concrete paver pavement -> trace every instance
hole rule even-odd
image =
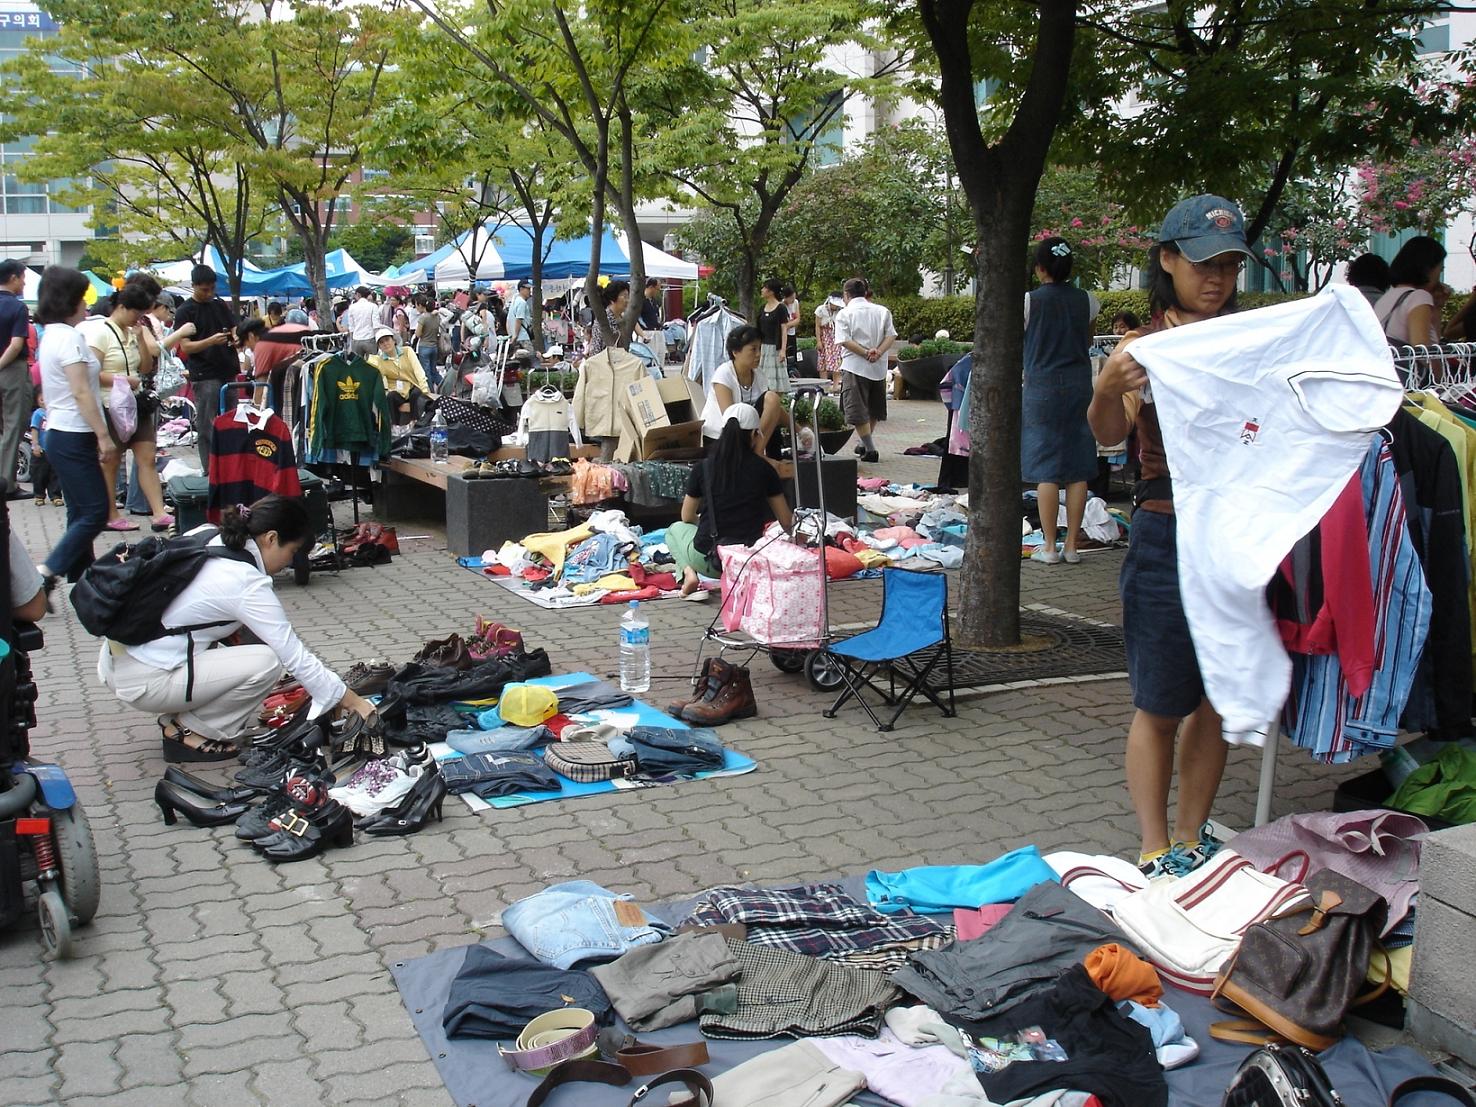
[[[761,762],[749,776],[475,815],[453,801],[442,822],[409,839],[369,839],[304,863],[273,868],[223,830],[163,826],[151,798],[162,765],[153,718],[123,708],[95,679],[96,644],[65,609],[45,621],[47,648],[33,659],[41,691],[34,751],[64,764],[92,819],[104,880],[101,910],[68,962],[44,961],[33,922],[0,935],[0,982],[7,1008],[0,1040],[0,1085],[6,1103],[131,1104],[445,1104],[450,1102],[401,1005],[386,967],[394,961],[498,935],[501,909],[553,881],[581,875],[654,902],[727,880],[781,881],[868,868],[985,860],[1022,843],[1128,853],[1137,841],[1122,777],[1123,738],[1131,711],[1124,680],[1057,685],[962,697],[957,719],[915,706],[892,734],[875,733],[854,710],[826,721],[823,698],[759,658],[752,669],[761,715],[724,728],[723,739]],[[615,672],[617,609],[543,612],[458,568],[435,538],[405,541],[392,566],[315,577],[306,589],[279,580],[279,592],[305,642],[340,671],[369,656],[405,659],[426,639],[469,629],[478,612],[522,628],[530,644],[547,647],[558,671]],[[1023,565],[1023,599],[1116,622],[1118,551],[1086,556],[1079,567]],[[652,703],[680,694],[710,610],[690,603],[650,604],[654,649]],[[881,474],[930,481],[937,459],[898,458],[900,450],[941,433],[938,404],[897,403],[883,433]],[[1277,813],[1325,805],[1339,773],[1286,752],[1277,794]],[[1216,815],[1233,826],[1252,819],[1259,753],[1235,750]],[[62,509],[12,503],[12,522],[32,553],[42,555],[61,528]],[[880,609],[878,582],[833,589],[834,622],[865,623]]]

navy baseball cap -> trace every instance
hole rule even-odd
[[[1158,240],[1175,244],[1181,254],[1192,262],[1202,262],[1228,251],[1254,256],[1245,239],[1245,224],[1240,208],[1232,201],[1220,196],[1205,194],[1186,199],[1175,205],[1164,219]]]

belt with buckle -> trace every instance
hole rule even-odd
[[[599,1033],[598,1044],[601,1055],[618,1063],[635,1076],[645,1076],[680,1069],[691,1069],[708,1063],[710,1058],[705,1041],[671,1046],[666,1046],[643,1042],[613,1030],[606,1030]]]
[[[623,1086],[630,1082],[632,1074],[622,1065],[591,1059],[578,1059],[564,1062],[550,1071],[528,1099],[526,1107],[541,1107],[557,1088],[567,1083],[586,1082]],[[689,1094],[684,1098],[669,1100],[669,1107],[714,1107],[714,1091],[710,1080],[704,1075],[690,1068],[682,1068],[664,1074],[641,1085],[628,1102],[628,1107],[637,1107],[653,1089],[666,1084],[682,1084]]]
[[[679,1069],[667,1073],[647,1082],[637,1089],[629,1102],[628,1107],[635,1107],[652,1089],[665,1084],[680,1083],[685,1086],[689,1096],[684,1099],[668,1099],[668,1107],[714,1107],[714,1089],[709,1079],[704,1075],[692,1069]]]
[[[546,1012],[528,1023],[520,1034],[513,1050],[497,1047],[503,1059],[511,1068],[541,1075],[561,1063],[574,1058],[583,1058],[595,1053],[595,1044],[599,1029],[594,1014],[585,1008],[568,1008]]]

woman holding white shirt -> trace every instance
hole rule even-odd
[[[119,452],[104,418],[99,388],[100,364],[76,328],[86,316],[87,278],[76,270],[52,265],[44,270],[39,286],[36,321],[46,327],[37,352],[48,411],[47,454],[62,484],[66,500],[67,528],[40,567],[48,596],[62,575],[74,583],[93,560],[93,541],[106,525],[110,498],[101,465],[115,463]]]

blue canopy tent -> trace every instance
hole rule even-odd
[[[310,283],[300,274],[292,272],[291,268],[263,270],[246,260],[242,267],[240,293],[243,297],[272,296],[311,296],[314,291]],[[175,287],[187,287],[190,283],[190,272],[196,263],[192,259],[155,267],[154,271],[168,284]],[[230,266],[215,247],[207,246],[202,252],[202,263],[208,265],[216,272],[222,293],[229,288],[228,275]]]
[[[531,231],[524,225],[513,224],[475,232],[484,239],[475,244],[481,248],[465,251],[480,257],[476,274],[470,274],[461,247],[471,233],[467,232],[429,255],[400,267],[393,274],[394,279],[434,279],[439,282],[463,282],[469,280],[512,280],[532,277],[533,243]],[[558,240],[555,226],[546,230],[543,243],[545,257],[541,276],[548,280],[579,278],[589,272],[589,255],[593,240],[591,233],[572,240]],[[647,275],[674,279],[697,280],[697,266],[642,243]],[[606,226],[601,239],[600,273],[614,277],[628,276],[632,268],[624,239]]]
[[[388,283],[388,278],[377,277],[363,269],[345,249],[340,248],[329,252],[325,255],[325,265],[329,289],[337,290],[365,285],[380,285]],[[296,263],[270,272],[289,272],[300,276],[306,281],[305,263]]]
[[[593,234],[587,234],[575,239],[556,240],[544,264],[543,277],[550,279],[565,279],[586,276],[590,267],[590,250],[593,244]],[[646,276],[682,280],[696,280],[698,276],[697,266],[668,254],[644,242],[640,242]],[[611,277],[629,277],[632,268],[625,238],[608,226],[603,229],[599,273]]]

